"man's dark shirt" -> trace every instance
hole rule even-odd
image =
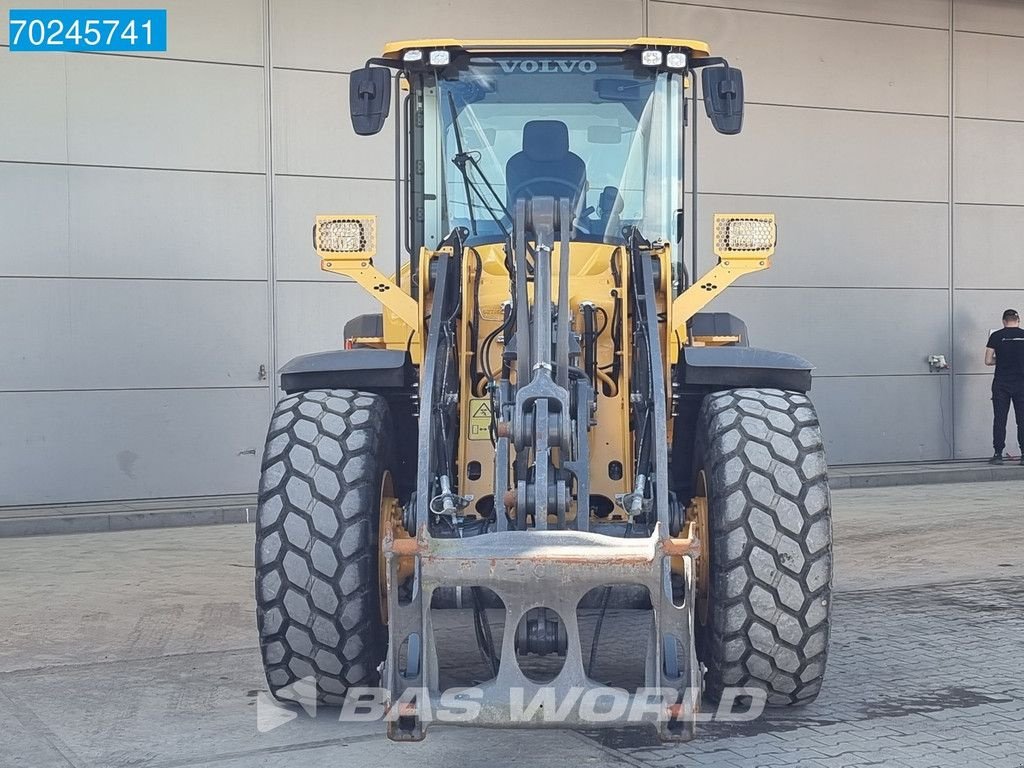
[[[999,381],[1024,383],[1024,329],[1017,327],[1007,327],[992,333],[989,338],[987,346],[995,351],[996,364],[994,378]]]

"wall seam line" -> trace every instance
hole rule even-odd
[[[45,388],[39,387],[17,388],[6,388],[0,389],[0,395],[37,394],[93,393],[110,392],[124,393],[145,392],[169,392],[214,391],[231,391],[235,392],[268,389],[266,382],[254,384],[226,385],[189,385],[165,386],[75,387]]]
[[[903,198],[876,198],[849,196],[831,196],[820,194],[785,194],[761,192],[737,191],[724,191],[702,190],[698,194],[702,196],[708,195],[738,197],[756,197],[817,200],[832,201],[872,202],[885,203],[901,203],[927,205],[948,205],[948,201],[938,199],[932,200],[927,200]]]
[[[163,56],[145,55],[138,53],[129,54],[100,51],[80,51],[66,50],[59,52],[66,56],[80,56],[123,59],[131,61],[139,60],[144,61],[168,62],[211,65],[254,69],[262,68],[262,64],[244,62],[171,56]],[[10,49],[9,44],[0,44],[0,49]]]
[[[49,167],[100,169],[109,170],[149,171],[179,173],[192,173],[226,175],[237,175],[258,177],[263,172],[227,169],[193,168],[179,168],[156,166],[142,166],[106,163],[94,163],[63,161],[54,161],[25,159],[0,158],[0,165],[27,165]]]
[[[948,115],[949,125],[948,148],[948,241],[949,297],[948,302],[949,358],[953,367],[948,377],[949,387],[950,417],[949,458],[953,460],[957,456],[956,445],[956,419],[957,407],[953,373],[956,369],[955,350],[955,255],[954,237],[955,233],[955,134],[956,128],[955,105],[955,0],[949,0],[949,22],[948,45],[949,60],[948,93]],[[940,398],[944,397],[940,391]]]
[[[1024,39],[1024,34],[1002,33],[968,29],[955,29],[953,32],[963,34],[970,34],[982,36],[986,36],[1003,38],[1011,40],[1020,40]]]
[[[74,224],[72,217],[72,190],[70,168],[66,163],[70,163],[70,110],[68,60],[65,56],[63,62],[64,84],[64,132],[65,164],[63,168],[63,174],[66,185],[66,193],[65,197],[67,216],[67,225],[66,252],[69,264],[71,263],[71,255],[73,251],[72,235]]]
[[[957,115],[956,120],[964,120],[980,122],[1001,123],[1012,125],[1018,125],[1024,122],[1024,118],[989,117],[973,115]]]
[[[266,375],[269,399],[268,412],[272,413],[277,401],[277,340],[278,336],[276,304],[277,297],[276,274],[274,204],[274,143],[273,120],[273,80],[271,0],[264,0],[264,79],[266,200],[267,274],[267,307],[269,336],[267,340],[267,361]]]

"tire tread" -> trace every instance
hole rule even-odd
[[[703,456],[709,485],[709,523],[711,530],[710,606],[702,656],[708,671],[706,681],[709,696],[718,699],[724,686],[754,686],[766,691],[768,705],[788,706],[808,703],[818,696],[825,670],[830,630],[832,558],[830,497],[824,451],[818,420],[810,400],[804,394],[771,389],[739,389],[712,393],[705,398],[698,420],[698,456]]]
[[[275,696],[304,678],[314,677],[318,702],[339,705],[348,687],[375,685],[387,640],[379,617],[376,567],[380,475],[388,466],[390,446],[390,415],[382,397],[352,390],[314,390],[282,398],[272,417],[264,454],[259,494],[255,559],[257,618],[261,652],[268,683]]]

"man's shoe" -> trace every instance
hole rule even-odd
[[[991,458],[989,459],[988,463],[994,465],[1000,465],[1004,463],[1003,455],[1001,454],[996,454]],[[1024,461],[1024,457],[1022,457],[1022,461]]]

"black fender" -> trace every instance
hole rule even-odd
[[[740,388],[773,388],[805,393],[810,390],[813,365],[799,356],[746,346],[719,346],[715,347],[683,347],[675,375],[675,414],[671,452],[670,485],[682,504],[687,504],[693,493],[692,485],[696,427],[701,404],[708,394],[717,390]]]
[[[295,357],[280,369],[281,388],[288,394],[315,389],[355,389],[383,394],[398,393],[412,389],[417,377],[416,371],[407,352],[400,350],[364,349],[326,351]]]
[[[316,389],[349,389],[372,393],[384,397],[389,406],[395,435],[415,435],[417,430],[416,383],[419,375],[406,351],[369,348],[357,348],[321,352],[295,357],[280,369],[281,388],[288,394]],[[412,492],[416,469],[416,440],[396,440],[393,449],[395,453],[395,479],[402,493]]]
[[[811,376],[814,366],[806,360],[796,355],[746,346],[721,346],[717,347],[683,347],[681,359],[681,383],[687,388],[700,388],[706,391],[746,387],[775,388],[806,393],[811,389]]]

